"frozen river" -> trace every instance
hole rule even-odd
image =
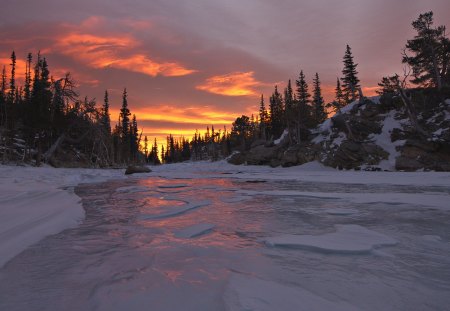
[[[346,184],[340,183],[235,179],[228,173],[222,177],[168,178],[154,176],[143,179],[120,180],[79,186],[75,191],[82,199],[87,218],[80,226],[43,239],[8,262],[0,271],[0,310],[301,310],[450,310],[450,211],[444,206],[450,202],[450,189],[437,186],[410,186],[375,184]]]

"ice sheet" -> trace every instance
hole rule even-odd
[[[368,229],[358,225],[336,225],[336,231],[332,233],[328,233],[321,235],[285,235],[269,238],[265,240],[265,243],[270,246],[274,246],[298,248],[308,250],[329,253],[337,253],[352,254],[369,253],[374,249],[381,246],[389,246],[396,245],[397,241],[388,236]]]

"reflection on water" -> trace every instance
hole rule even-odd
[[[176,179],[150,178],[143,180],[114,181],[95,185],[84,185],[76,188],[86,210],[86,220],[78,227],[47,238],[23,252],[0,270],[0,310],[193,310],[225,310],[228,304],[224,293],[231,275],[240,275],[247,278],[256,278],[307,290],[331,301],[345,301],[363,310],[412,309],[428,310],[439,309],[450,304],[450,274],[448,213],[407,206],[394,206],[383,203],[368,205],[319,198],[266,196],[262,194],[265,190],[292,190],[322,192],[411,192],[420,190],[406,187],[324,184],[289,182],[248,183],[227,178]],[[398,246],[380,249],[373,253],[355,256],[322,253],[288,248],[269,248],[262,241],[268,237],[285,234],[321,234],[334,231],[334,224],[357,224],[388,235],[399,241]],[[196,224],[213,224],[213,228],[194,238],[179,237],[176,232],[188,228],[188,236],[195,236]],[[261,194],[251,196],[238,194],[241,189],[256,190]],[[430,187],[419,191],[448,193],[448,189]],[[339,209],[352,212],[332,212]]]

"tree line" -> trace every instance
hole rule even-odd
[[[128,106],[128,95],[125,88],[122,97],[122,107],[120,111],[119,121],[112,130],[109,109],[109,94],[106,90],[102,106],[98,107],[95,99],[81,98],[75,87],[76,85],[69,72],[62,78],[56,79],[51,75],[46,58],[38,53],[33,64],[33,56],[30,52],[26,59],[26,64],[24,85],[19,86],[16,79],[16,69],[17,59],[14,50],[9,58],[11,59],[9,74],[3,65],[0,87],[0,155],[3,163],[12,161],[33,162],[38,166],[43,162],[52,163],[55,154],[65,145],[70,145],[75,157],[73,161],[77,162],[83,160],[90,166],[108,166],[116,164],[140,161],[141,155],[139,150],[140,138],[136,116],[132,116]]]
[[[157,141],[150,143],[147,136],[141,139],[136,116],[132,115],[128,107],[128,92],[124,89],[118,123],[112,129],[109,111],[109,93],[105,91],[102,107],[97,107],[96,99],[81,98],[75,88],[75,82],[69,73],[62,78],[56,80],[50,75],[47,60],[38,53],[34,62],[32,53],[27,55],[24,85],[19,86],[16,80],[16,55],[12,51],[9,72],[3,67],[0,82],[0,156],[4,163],[12,160],[31,161],[38,165],[43,161],[50,163],[54,155],[63,144],[70,145],[77,155],[84,155],[88,163],[95,166],[105,166],[124,163],[143,162],[154,164],[178,162],[188,160],[218,159],[229,155],[235,150],[247,150],[256,140],[272,142],[284,134],[290,145],[308,142],[314,129],[329,117],[330,113],[340,114],[342,108],[352,102],[364,99],[357,68],[351,48],[348,44],[344,51],[342,75],[336,79],[335,96],[333,101],[325,104],[319,73],[315,74],[312,80],[312,91],[302,69],[295,81],[288,80],[286,87],[281,92],[276,85],[266,104],[266,97],[261,95],[258,114],[249,117],[243,114],[234,121],[230,132],[225,128],[216,132],[213,125],[202,135],[197,131],[190,140],[183,137],[175,138],[170,134],[166,139],[166,144],[159,150]],[[400,99],[415,131],[420,135],[427,137],[426,130],[420,125],[419,112],[430,108],[433,103],[441,103],[450,96],[450,41],[447,37],[445,26],[434,26],[433,12],[426,12],[418,17],[412,24],[416,34],[413,39],[408,40],[402,52],[402,62],[406,66],[403,75],[396,74],[383,78],[379,84],[379,95]],[[417,87],[411,88],[409,82]]]
[[[243,115],[234,121],[231,136],[234,137],[232,149],[247,150],[256,139],[272,141],[286,132],[290,145],[298,144],[309,140],[311,132],[328,117],[330,113],[340,113],[341,109],[353,101],[364,99],[357,70],[358,65],[354,60],[351,47],[347,44],[343,58],[342,76],[336,79],[335,96],[333,102],[325,103],[323,98],[319,73],[314,75],[311,94],[304,72],[301,70],[293,88],[291,79],[281,94],[277,86],[269,99],[268,109],[263,94],[261,97],[258,115],[250,117]],[[438,104],[450,97],[450,42],[446,34],[445,26],[434,27],[433,12],[427,12],[419,16],[411,25],[417,33],[415,37],[408,41],[402,53],[402,62],[407,67],[402,77],[398,74],[388,77],[383,77],[382,81],[378,84],[380,88],[378,92],[381,95],[400,98],[415,131],[422,136],[427,136],[426,131],[420,126],[417,112],[431,107],[432,103]],[[430,98],[424,100],[424,89],[429,90],[438,96],[437,100]],[[409,81],[418,87],[412,88],[408,85]]]

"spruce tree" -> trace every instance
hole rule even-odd
[[[308,91],[308,85],[305,79],[305,76],[302,70],[297,81],[296,79],[297,93],[296,97],[297,101],[296,105],[297,115],[296,126],[297,130],[296,132],[297,142],[300,142],[302,134],[302,130],[307,128],[310,126],[311,120],[310,122],[311,117],[310,108],[309,103],[310,105],[310,98],[311,96]]]
[[[284,129],[283,127],[284,121],[284,113],[283,100],[281,95],[278,90],[278,86],[275,86],[275,90],[270,99],[270,134],[274,137],[278,138],[282,133]]]
[[[26,68],[25,78],[24,95],[24,99],[26,103],[29,103],[31,98],[31,84],[32,80],[31,75],[32,55],[30,52],[27,57]]]
[[[345,100],[343,92],[341,87],[340,80],[338,77],[337,80],[335,91],[335,100],[327,105],[327,108],[331,108],[334,113],[340,113],[340,109],[344,107],[345,105]]]
[[[289,143],[292,144],[292,137],[293,133],[292,132],[295,125],[295,102],[294,95],[291,83],[291,81],[289,78],[288,85],[285,89],[284,94],[284,107],[285,105],[284,118],[285,126],[287,127],[288,131],[289,139]]]
[[[15,95],[16,89],[15,79],[16,63],[16,56],[14,50],[11,55],[11,72],[9,89],[8,96],[8,101],[11,105],[12,104],[15,102],[16,94]]]
[[[6,102],[7,98],[6,89],[6,79],[7,79],[5,66],[3,66],[0,85],[0,127],[6,124]]]
[[[360,88],[360,81],[357,76],[358,73],[356,69],[358,64],[355,64],[354,61],[350,46],[347,44],[345,54],[343,59],[344,67],[342,71],[343,77],[341,78],[343,91],[346,104],[350,103],[357,99],[358,95],[358,88]]]
[[[429,86],[433,86],[439,89],[450,84],[450,41],[446,34],[446,26],[433,27],[433,13],[432,11],[419,15],[418,19],[412,23],[414,29],[417,33],[413,39],[407,41],[406,48],[403,54],[402,62],[407,64],[412,68],[414,78],[412,82],[419,85]],[[414,55],[407,55],[407,51]]]
[[[263,93],[261,96],[259,112],[259,118],[260,124],[259,128],[260,134],[260,138],[266,140],[268,135],[267,131],[268,129],[268,124],[269,118],[267,110],[265,106],[264,98]]]
[[[320,124],[327,119],[327,114],[325,110],[325,103],[323,98],[320,83],[321,85],[318,73],[317,72],[313,81],[314,90],[313,91],[313,118],[316,125]]]
[[[110,135],[111,133],[111,125],[109,109],[109,95],[107,90],[105,90],[104,99],[104,101],[101,112],[101,124],[104,131],[106,135]]]

